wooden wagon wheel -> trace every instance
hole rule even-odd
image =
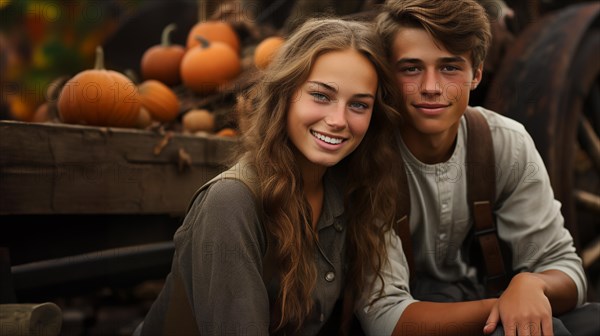
[[[584,267],[588,270],[592,263],[598,265],[600,258],[600,142],[598,135],[600,128],[600,63],[597,58],[600,47],[600,3],[588,3],[570,6],[546,16],[526,28],[507,52],[498,73],[486,95],[485,106],[522,123],[532,136],[548,170],[555,194],[562,203],[566,226],[574,237],[576,246],[584,258]]]

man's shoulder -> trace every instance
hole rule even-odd
[[[490,110],[480,107],[473,107],[481,112],[487,121],[490,129],[495,154],[496,164],[502,167],[526,160],[530,153],[536,150],[533,140],[523,125],[517,121]]]
[[[495,133],[500,133],[507,132],[519,134],[523,134],[527,133],[525,127],[519,122],[515,120],[502,115],[494,111],[485,108],[480,106],[470,107],[475,109],[482,113],[488,123],[489,126],[492,131],[492,136]]]

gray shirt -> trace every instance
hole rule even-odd
[[[268,335],[270,317],[269,304],[275,301],[280,285],[276,278],[268,279],[268,287],[262,282],[263,260],[267,246],[265,232],[256,210],[255,201],[251,192],[241,181],[228,179],[215,182],[197,197],[183,224],[175,234],[174,241],[176,250],[171,273],[178,272],[183,280],[183,285],[191,304],[201,335]],[[340,298],[345,278],[344,264],[346,225],[343,214],[343,195],[337,186],[326,177],[323,209],[317,226],[319,241],[314,251],[318,274],[316,288],[313,294],[314,309],[302,327],[300,335],[316,335],[330,316],[336,301]],[[169,275],[162,291],[144,321],[143,334],[160,334],[163,327],[164,314],[168,303],[172,275]]]
[[[508,243],[513,252],[512,268],[520,271],[539,272],[552,269],[562,271],[572,278],[577,287],[579,305],[585,301],[586,281],[580,259],[575,252],[571,235],[564,225],[559,202],[555,200],[546,169],[532,139],[520,123],[479,107],[489,124],[494,144],[496,168],[496,195],[495,212],[499,237]],[[398,140],[407,172],[411,200],[410,225],[415,263],[418,270],[445,282],[451,282],[467,278],[476,279],[476,269],[465,262],[461,247],[472,225],[467,200],[466,169],[466,126],[464,116],[461,120],[454,152],[448,161],[432,165],[424,164],[414,157],[398,136]],[[404,309],[416,300],[411,296],[408,283],[409,277],[408,265],[402,252],[400,238],[390,231],[388,238],[388,264],[384,271],[384,296],[369,307],[369,301],[377,297],[380,286],[378,281],[356,305],[356,311],[366,332],[371,335],[388,335],[392,332]]]

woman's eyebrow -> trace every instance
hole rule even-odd
[[[326,90],[331,91],[337,93],[338,91],[337,87],[334,86],[334,83],[325,83],[317,81],[308,81],[308,83],[314,84],[318,86],[319,87],[324,87]]]
[[[357,94],[353,95],[353,97],[358,98],[368,98],[375,99],[375,96],[373,94],[367,93],[359,93],[361,94]]]
[[[307,83],[313,84],[319,86],[317,87],[322,87],[326,90],[331,92],[338,93],[338,89],[334,83],[325,83],[318,81],[307,81]],[[358,98],[370,98],[375,99],[374,95],[370,93],[358,93],[353,95],[353,97]]]

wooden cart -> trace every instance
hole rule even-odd
[[[20,300],[45,300],[67,292],[77,293],[104,283],[120,283],[154,277],[163,277],[168,272],[173,249],[171,239],[195,190],[222,170],[235,144],[235,140],[210,135],[202,136],[125,129],[92,127],[57,124],[41,124],[0,121],[0,244],[10,255],[12,285]]]

